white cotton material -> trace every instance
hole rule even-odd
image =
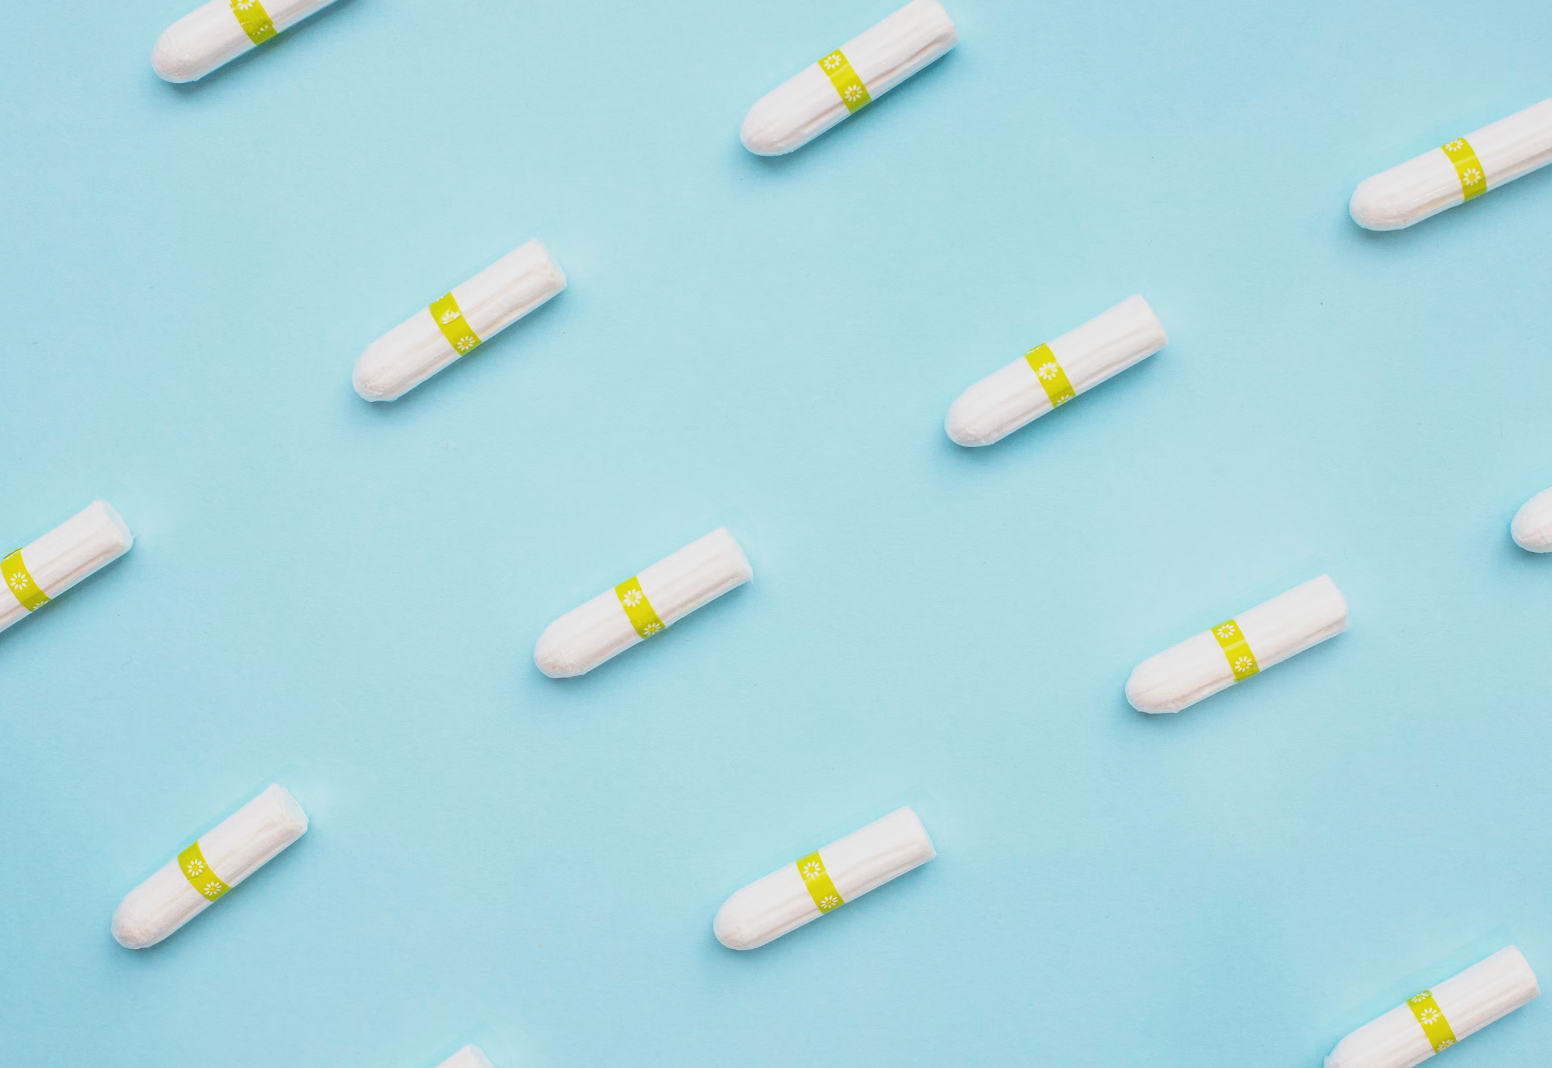
[[[159,38],[153,50],[152,65],[157,74],[166,81],[180,83],[197,80],[240,55],[256,47],[243,28],[232,8],[230,0],[212,0],[171,25]],[[282,32],[335,0],[260,0],[277,32]]]
[[[493,1068],[493,1065],[481,1049],[473,1045],[467,1045],[440,1064],[437,1068]]]
[[[1078,395],[1161,350],[1167,343],[1166,333],[1147,301],[1135,294],[1095,318],[1047,344]],[[945,431],[953,441],[963,446],[976,447],[994,443],[1054,409],[1049,396],[1028,359],[1021,357],[967,389],[952,405],[945,421]]]
[[[451,291],[469,327],[484,343],[554,297],[567,287],[567,277],[539,240],[531,240]],[[433,318],[428,305],[371,344],[355,364],[353,383],[358,394],[369,401],[394,401],[461,357]]]
[[[1394,230],[1407,227],[1466,201],[1457,168],[1442,149],[1437,147],[1405,163],[1362,181],[1350,201],[1350,214],[1359,225],[1372,230]],[[1482,166],[1488,191],[1552,163],[1552,99],[1546,100],[1465,136]]]
[[[212,873],[233,888],[305,833],[309,819],[291,794],[281,786],[273,784],[197,841]],[[215,902],[198,892],[179,868],[176,856],[124,898],[113,915],[111,930],[114,938],[126,948],[142,949],[162,941]]]
[[[936,852],[924,826],[910,807],[904,807],[817,851],[843,902],[848,902],[935,858]],[[822,916],[794,862],[734,893],[720,908],[713,922],[714,935],[726,947],[737,950],[755,949]]]
[[[1347,602],[1329,575],[1319,576],[1234,617],[1262,671],[1346,630],[1348,621]],[[1152,713],[1177,712],[1233,685],[1236,679],[1223,649],[1211,628],[1137,665],[1126,683],[1126,697],[1136,710]]]
[[[1552,488],[1537,494],[1524,504],[1515,515],[1511,524],[1511,534],[1517,545],[1529,551],[1540,553],[1552,552]]]
[[[938,0],[915,0],[840,48],[874,100],[948,52],[957,44],[957,30]],[[850,115],[833,82],[819,65],[817,60],[754,104],[742,124],[741,139],[746,148],[757,155],[772,156],[793,152]]]
[[[753,578],[752,566],[736,540],[726,528],[719,528],[640,572],[636,577],[644,594],[665,627]],[[613,587],[551,623],[537,641],[533,656],[538,667],[548,676],[558,678],[582,675],[642,640],[631,623]]]
[[[1511,945],[1431,989],[1434,1000],[1458,1042],[1539,996],[1540,991],[1536,976],[1519,950]],[[1410,1005],[1404,1003],[1344,1037],[1325,1060],[1325,1068],[1413,1068],[1436,1053]]]
[[[22,548],[21,560],[44,594],[53,599],[129,551],[133,543],[132,533],[116,510],[106,502],[98,500],[63,524]],[[31,614],[6,585],[0,596],[0,632]]]

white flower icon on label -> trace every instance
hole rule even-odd
[[[478,340],[471,337],[461,337],[455,342],[455,346],[460,353],[465,353],[469,351],[478,344]]]
[[[862,87],[854,85],[852,86],[847,86],[844,92],[844,97],[847,102],[854,102],[860,99],[862,94]]]
[[[1434,1047],[1436,1052],[1441,1051],[1453,1045],[1455,1041],[1452,1039],[1443,1039]]]
[[[1431,991],[1426,991],[1408,999],[1413,1003],[1417,1003],[1419,1004],[1429,999],[1431,995]]]
[[[456,309],[448,309],[443,312],[439,321],[444,325],[450,324],[461,317],[461,312]]]
[[[246,11],[252,8],[255,4],[256,0],[233,0],[233,9],[239,11]]]
[[[1242,674],[1250,672],[1254,666],[1252,660],[1246,656],[1240,656],[1235,661],[1233,667],[1237,673]]]
[[[221,891],[221,885],[214,881],[209,881],[202,889],[202,893],[208,898],[213,899],[219,896]]]
[[[1058,365],[1054,362],[1048,361],[1040,366],[1037,373],[1040,378],[1045,381],[1053,380],[1061,373]]]
[[[1479,184],[1482,180],[1482,175],[1481,171],[1474,167],[1468,167],[1462,174],[1463,179],[1467,185],[1474,185]]]
[[[805,881],[810,881],[820,876],[823,872],[823,868],[819,861],[809,861],[802,866],[801,872]]]
[[[205,865],[197,858],[189,861],[187,865],[187,872],[190,877],[194,877],[203,873],[205,869]]]
[[[655,634],[663,629],[663,624],[656,622],[650,622],[641,630],[645,636],[649,636]]]
[[[828,71],[833,71],[837,69],[845,62],[841,52],[835,52],[825,57],[821,62],[822,66]]]
[[[839,906],[841,902],[835,895],[828,895],[820,900],[819,905],[821,911],[829,911]]]
[[[20,574],[14,574],[9,581],[13,589],[20,591],[26,588],[29,584],[27,576]]]
[[[1464,145],[1464,139],[1457,139],[1457,140],[1450,142],[1446,147],[1448,151],[1455,152],[1459,151]]]
[[[1233,623],[1228,623],[1216,628],[1215,632],[1219,638],[1226,639],[1235,637],[1238,633],[1237,628]]]
[[[1425,1025],[1432,1025],[1440,1020],[1441,1014],[1437,1008],[1428,1008],[1423,1010],[1420,1016],[1421,1022]]]
[[[623,603],[628,607],[634,607],[640,604],[645,599],[643,593],[638,590],[632,590],[625,593],[621,598]]]

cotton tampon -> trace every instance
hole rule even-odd
[[[335,0],[212,0],[174,23],[160,37],[153,50],[152,65],[158,75],[169,82],[180,83],[196,80],[263,43]]]
[[[1551,98],[1361,182],[1350,201],[1350,214],[1359,225],[1372,230],[1392,230],[1405,228],[1505,184],[1552,162],[1552,100]]]
[[[1543,553],[1552,552],[1552,488],[1535,495],[1521,507],[1514,517],[1510,527],[1513,540],[1522,548],[1532,552]]]
[[[1536,976],[1517,947],[1509,946],[1345,1036],[1325,1060],[1325,1068],[1412,1068],[1536,998],[1540,992]]]
[[[1163,348],[1167,342],[1165,331],[1149,305],[1140,295],[1134,295],[1095,318],[1051,342],[1039,346],[969,388],[952,404],[945,422],[946,434],[959,445],[974,447],[993,443]]]
[[[111,927],[114,938],[126,948],[144,949],[165,939],[305,833],[309,819],[289,792],[279,785],[272,785],[184,850],[126,896],[115,911]]]
[[[679,619],[752,578],[753,571],[741,547],[726,528],[719,528],[554,621],[541,635],[533,651],[536,664],[547,676],[559,678],[584,674],[628,648],[659,633]]]
[[[766,156],[781,155],[797,149],[947,53],[958,42],[955,26],[937,0],[915,0],[809,67],[759,100],[747,114],[741,129],[741,141],[751,152]]]
[[[440,1064],[437,1068],[493,1068],[491,1062],[480,1048],[469,1044],[458,1051]]]
[[[131,548],[134,538],[119,514],[106,502],[98,500],[54,530],[0,560],[0,575],[10,596],[0,595],[0,631],[4,630],[121,556]]]
[[[541,242],[532,239],[373,342],[356,362],[353,379],[356,392],[369,401],[393,401],[563,291],[567,284],[566,276]]]
[[[717,939],[729,949],[746,950],[760,947],[936,857],[930,838],[912,808],[905,807],[737,891],[720,907],[712,926]]]
[[[1126,683],[1126,697],[1135,709],[1148,713],[1177,712],[1341,632],[1347,628],[1348,611],[1345,599],[1328,575],[1319,576],[1140,663]]]

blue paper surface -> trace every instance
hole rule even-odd
[[[1345,214],[1359,180],[1547,97],[1552,8],[1531,2],[1059,5],[949,0],[962,42],[949,56],[793,156],[763,161],[738,145],[740,119],[757,97],[893,10],[893,0],[619,3],[345,0],[198,84],[163,85],[148,54],[184,2],[12,4],[0,42],[0,458],[0,543],[22,545],[102,496],[138,536],[129,556],[0,637],[0,1055],[5,1063],[427,1068],[472,1041],[501,1068],[795,1064],[1314,1065],[1347,1030],[1511,941],[1551,975],[1547,658],[1552,564],[1511,544],[1509,517],[1552,479],[1546,316],[1552,173],[1540,172],[1405,232],[1368,234]],[[569,272],[564,295],[394,405],[369,406],[349,386],[354,359],[380,333],[535,235]],[[1136,291],[1151,301],[1172,339],[1162,353],[994,447],[960,450],[940,424],[961,389]],[[1323,571],[1348,595],[1352,631],[1178,716],[1148,718],[1125,705],[1125,676],[1143,658]],[[720,524],[749,552],[756,580],[584,678],[554,682],[532,666],[532,643],[553,618]],[[710,918],[737,887],[906,803],[934,835],[940,859],[762,950],[737,955],[713,941]],[[309,835],[160,947],[136,954],[111,941],[108,918],[125,892],[272,780],[290,787],[313,819]],[[1532,1063],[1552,1053],[1552,1009],[1538,1001],[1447,1054],[1455,1067]]]

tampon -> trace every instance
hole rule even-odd
[[[1372,230],[1392,230],[1405,228],[1505,184],[1552,162],[1552,99],[1546,100],[1361,182],[1350,201],[1350,214],[1359,225]]]
[[[300,837],[308,828],[308,817],[288,791],[274,784],[180,853],[125,897],[112,916],[112,935],[125,948],[142,949],[162,941]]]
[[[0,559],[0,573],[10,597],[0,596],[0,631],[4,630],[126,553],[132,546],[133,536],[115,509],[104,501],[98,500],[54,530]]]
[[[936,857],[930,838],[913,810],[906,806],[737,891],[720,907],[712,926],[717,939],[729,949],[744,950],[760,947]]]
[[[628,648],[658,634],[679,619],[753,578],[752,567],[740,546],[727,528],[719,528],[550,623],[534,647],[535,664],[548,676],[558,678],[584,674]]]
[[[159,38],[153,50],[152,65],[158,75],[169,82],[180,83],[196,80],[257,46],[335,0],[212,0],[171,25]]]
[[[1552,488],[1535,495],[1521,507],[1512,520],[1511,533],[1513,539],[1521,548],[1538,553],[1552,552]]]
[[[763,156],[781,155],[797,149],[947,53],[958,42],[955,26],[937,0],[915,0],[793,77],[755,103],[742,124],[741,139],[747,150]]]
[[[491,1062],[479,1047],[469,1044],[458,1051],[440,1064],[437,1068],[493,1068]]]
[[[1345,599],[1329,576],[1319,576],[1140,663],[1125,684],[1127,700],[1139,711],[1154,713],[1179,711],[1347,629],[1348,611]]]
[[[944,427],[950,439],[963,446],[985,446],[993,443],[1163,348],[1167,341],[1165,331],[1149,305],[1140,295],[1134,295],[1090,321],[1052,341],[1039,346],[969,388],[951,405]]]
[[[1536,976],[1519,950],[1511,945],[1346,1035],[1325,1060],[1325,1068],[1412,1068],[1536,998],[1540,992]]]
[[[393,401],[566,289],[567,278],[541,241],[532,239],[373,342],[356,362],[353,379],[356,392],[369,401]]]

